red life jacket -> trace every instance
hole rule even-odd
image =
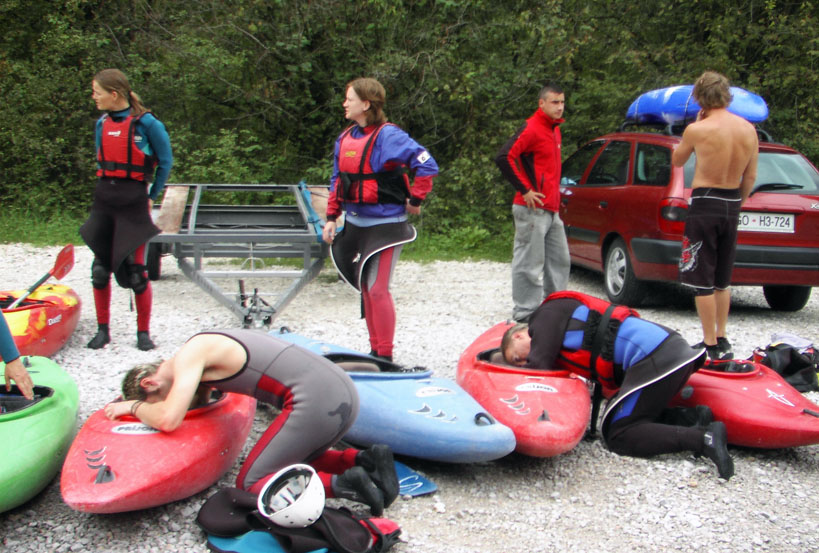
[[[628,317],[640,317],[636,311],[625,306],[616,305],[590,295],[572,291],[560,291],[550,295],[544,301],[565,298],[577,300],[590,310],[586,322],[574,320],[569,324],[569,330],[584,330],[583,342],[580,349],[576,350],[561,349],[556,365],[560,368],[568,370],[600,383],[604,389],[604,395],[609,395],[620,386],[616,383],[622,379],[622,374],[615,374],[614,357],[614,344],[620,324]]]
[[[350,126],[341,137],[339,145],[338,167],[339,182],[336,188],[337,198],[342,202],[377,204],[403,204],[410,195],[409,180],[406,166],[393,162],[386,164],[382,171],[374,172],[371,164],[372,146],[384,126],[391,123],[386,123],[379,126],[370,133],[357,138],[351,136],[354,126]]]
[[[130,115],[119,122],[105,114],[103,118],[100,145],[97,154],[98,163],[100,167],[97,171],[97,176],[109,178],[120,178],[144,181],[152,177],[157,161],[155,157],[146,155],[137,145],[135,139],[135,133],[136,125],[142,115],[135,117]]]

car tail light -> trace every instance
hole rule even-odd
[[[665,198],[660,202],[659,223],[660,230],[664,233],[682,235],[684,230],[684,223],[689,207],[688,202],[680,198]]]

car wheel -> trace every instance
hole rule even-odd
[[[160,279],[161,273],[161,244],[155,243],[149,243],[147,247],[146,260],[146,266],[149,279],[155,281]]]
[[[618,237],[610,246],[606,252],[604,266],[604,285],[609,300],[613,303],[633,306],[637,306],[642,298],[645,286],[634,275],[625,242]]]
[[[807,303],[811,295],[812,287],[808,286],[786,285],[768,285],[763,287],[764,296],[767,302],[772,309],[782,311],[797,311],[803,308]]]

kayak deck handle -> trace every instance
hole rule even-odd
[[[115,477],[113,472],[110,467],[106,464],[101,466],[98,471],[97,475],[94,482],[96,484],[101,484],[108,483],[114,481]]]
[[[474,417],[474,421],[476,425],[481,426],[487,426],[495,424],[495,420],[487,413],[483,412],[478,412]]]
[[[805,408],[804,410],[803,408],[803,413],[810,415],[814,417],[819,418],[819,412],[809,409]]]

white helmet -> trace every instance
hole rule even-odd
[[[286,527],[306,527],[316,522],[323,512],[325,500],[325,494],[323,484],[313,468],[305,464],[294,464],[282,469],[272,476],[264,485],[257,499],[257,506],[260,513],[276,524]]]

